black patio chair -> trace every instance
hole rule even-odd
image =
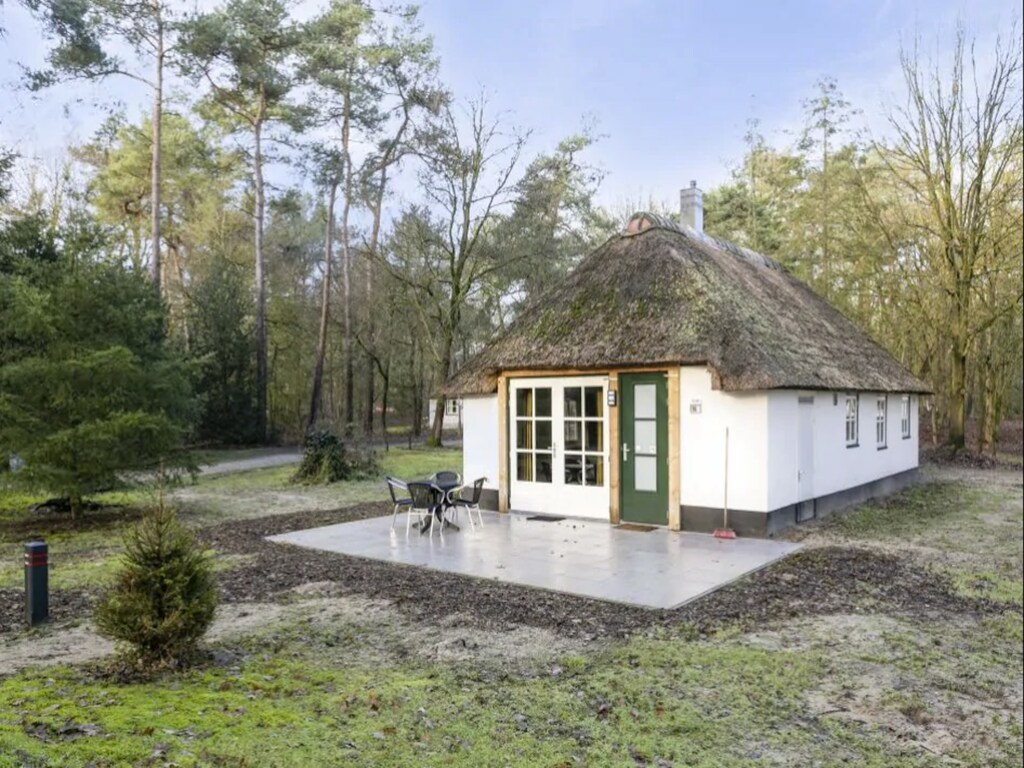
[[[407,511],[407,534],[411,523],[411,518],[413,513],[412,500],[409,496],[407,484],[403,481],[393,477],[387,476],[386,480],[393,505],[393,515],[391,527],[393,531],[398,512],[405,507]]]
[[[421,532],[426,524],[425,518],[429,517],[431,536],[435,527],[439,528],[439,533],[443,536],[442,517],[441,513],[445,497],[445,492],[432,482],[409,482],[407,488],[412,502],[410,516],[415,513],[421,517]],[[407,522],[407,534],[410,527]]]
[[[482,477],[475,480],[468,496],[464,496],[464,489],[452,500],[456,510],[460,507],[465,508],[472,528],[475,530],[475,524],[473,518],[474,511],[477,516],[477,522],[482,526],[482,516],[479,504],[486,478]]]

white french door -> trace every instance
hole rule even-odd
[[[609,421],[606,403],[607,378],[598,376],[566,378],[531,378],[515,379],[510,382],[509,447],[510,504],[512,509],[546,514],[609,519]]]

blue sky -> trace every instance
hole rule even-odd
[[[999,33],[1007,33],[1021,12],[1019,2],[996,0],[918,2],[822,0],[760,2],[668,0],[422,0],[422,16],[426,30],[434,35],[445,82],[459,97],[486,92],[494,109],[506,112],[506,120],[533,131],[529,154],[550,148],[590,119],[603,137],[589,159],[608,173],[599,198],[612,207],[651,198],[673,204],[680,188],[693,178],[706,188],[725,180],[742,152],[747,119],[756,118],[769,141],[785,145],[801,122],[801,104],[821,76],[833,76],[873,133],[884,132],[884,107],[899,98],[899,45],[919,35],[926,51],[940,53],[947,48],[958,16],[977,39],[981,63]],[[10,89],[18,74],[14,61],[39,59],[43,45],[24,11],[7,0],[2,11],[8,34],[0,45],[0,142],[51,163],[68,141],[86,141],[101,119],[95,104],[119,99],[134,113],[144,108],[145,94],[117,80],[98,87],[61,87],[38,100]],[[318,0],[303,0],[302,14],[316,8]]]

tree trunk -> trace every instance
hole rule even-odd
[[[256,316],[256,376],[257,398],[257,419],[256,432],[261,442],[267,442],[268,374],[266,319],[266,290],[264,268],[263,234],[265,210],[262,145],[262,121],[256,121],[254,128],[254,176],[255,196],[254,229]]]
[[[424,419],[423,410],[424,370],[422,353],[414,334],[412,350],[415,361],[415,372],[412,376],[412,424],[411,435],[417,438],[422,436]]]
[[[364,380],[364,394],[365,398],[362,429],[364,434],[367,438],[372,437],[373,433],[373,427],[375,400],[375,384],[376,378],[372,362],[368,358],[367,363],[367,369]]]
[[[389,359],[387,365],[383,367],[382,377],[382,408],[380,421],[386,451],[389,450],[389,441],[387,415],[388,411],[388,400],[390,380],[390,361]]]
[[[169,238],[167,242],[169,253],[177,280],[177,310],[180,315],[181,331],[183,344],[186,355],[190,354],[191,348],[191,334],[188,309],[185,296],[186,284],[184,262],[181,252],[180,243],[173,238]],[[171,304],[169,288],[165,280],[163,287],[167,296],[168,305]]]
[[[83,500],[81,495],[77,493],[72,493],[69,498],[69,502],[71,519],[74,522],[81,518],[83,507]]]
[[[958,277],[952,326],[952,363],[950,375],[949,431],[947,441],[957,452],[965,447],[965,431],[967,416],[967,396],[969,331],[967,325],[970,308],[970,295],[971,287],[969,281]],[[953,258],[952,263],[963,263],[963,258]]]
[[[157,22],[156,27],[156,56],[153,113],[151,119],[151,244],[152,251],[151,277],[159,296],[162,289],[161,222],[160,217],[161,212],[162,122],[163,79],[164,59],[163,25],[158,3],[154,2]]]
[[[438,367],[438,379],[442,384],[446,381],[450,372],[453,346],[453,327],[443,329],[444,336],[441,356]],[[442,395],[436,399],[436,405],[429,442],[432,446],[441,447],[443,443],[443,431],[444,411],[446,398]]]
[[[343,170],[345,182],[341,240],[342,244],[342,265],[344,346],[343,350],[345,371],[344,416],[344,427],[347,433],[354,419],[354,363],[352,312],[351,299],[351,267],[352,263],[349,236],[349,215],[351,207],[352,187],[352,165],[349,153],[351,98],[347,91],[344,97],[342,131],[342,144]]]
[[[949,428],[947,443],[957,450],[965,448],[965,434],[967,399],[966,394],[966,381],[967,361],[966,354],[954,349],[950,379],[950,391]]]
[[[327,337],[330,312],[330,303],[334,234],[334,210],[338,183],[333,181],[329,189],[325,230],[324,263],[320,318],[317,349],[313,377],[309,417],[307,424],[307,433],[312,432],[316,425],[322,401],[322,384],[327,345]]]

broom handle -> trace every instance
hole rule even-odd
[[[723,527],[728,529],[728,486],[729,430],[727,426],[725,432],[725,446],[724,469],[724,499],[723,516],[724,520]]]

